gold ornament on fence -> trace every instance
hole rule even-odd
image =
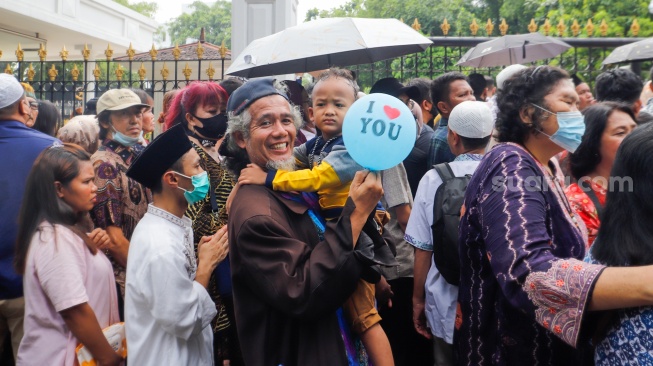
[[[0,58],[1,58],[3,54],[2,50],[0,50]]]
[[[558,32],[558,36],[561,37],[563,36],[566,29],[567,28],[563,20],[564,19],[560,19],[558,24],[556,27],[556,28]]]
[[[204,50],[204,48],[200,42],[198,40],[198,43],[196,51],[198,58],[199,59],[201,60],[203,56]]]
[[[85,43],[84,48],[82,51],[82,55],[85,61],[88,61],[90,57],[90,48],[89,50],[87,43],[86,45]]]
[[[492,23],[491,19],[488,19],[487,24],[486,22],[485,28],[487,35],[487,36],[491,36],[493,32],[494,28],[494,24]]]
[[[507,32],[509,27],[507,23],[506,22],[505,18],[503,18],[501,23],[499,27],[501,35],[504,36],[505,36]]]
[[[529,32],[533,33],[537,32],[538,27],[539,26],[535,23],[534,18],[532,18],[527,28],[528,28]]]
[[[172,49],[172,53],[175,61],[179,59],[181,55],[181,51],[178,46],[178,44],[175,44],[175,46],[173,50]]]
[[[440,27],[442,31],[444,36],[447,36],[449,31],[450,31],[451,27],[449,24],[447,19],[445,18],[443,22]]]
[[[150,51],[149,52],[150,57],[151,55],[151,59],[152,61],[156,60],[158,52],[155,47],[153,43]]]
[[[58,71],[55,66],[54,64],[50,66],[52,67],[51,68],[47,73],[49,77],[50,81],[54,81],[58,75]]]
[[[400,20],[400,22],[405,23],[403,17],[401,17]]]
[[[411,26],[415,31],[419,31],[421,30],[421,26],[417,18],[415,18],[413,24]]]
[[[638,23],[637,18],[635,18],[630,28],[630,29],[632,36],[637,37],[640,29],[640,25]]]
[[[93,73],[95,80],[96,81],[98,81],[101,75],[101,71],[97,63],[96,63],[94,68]]]
[[[192,73],[192,69],[190,68],[188,63],[187,62],[182,72],[184,74],[186,81],[189,81]]]
[[[145,78],[147,70],[144,68],[144,64],[142,61],[141,64],[137,72],[139,76],[139,78],[142,82]],[[165,63],[164,66],[165,68]]]
[[[43,44],[41,43],[40,43],[38,52],[39,58],[41,62],[45,62],[47,55],[47,51]]]
[[[475,17],[470,25],[470,30],[472,34],[472,36],[476,36],[478,31],[480,28],[477,23]]]
[[[603,19],[599,27],[600,32],[602,37],[605,37],[607,34],[608,29],[608,25],[605,19]]]
[[[164,81],[166,81],[169,75],[169,71],[165,63],[164,63],[162,68],[160,72]]]
[[[65,61],[66,61],[69,53],[64,45],[62,50],[59,54],[62,60]]]
[[[113,57],[112,56],[114,51],[111,48],[110,44],[108,44],[107,48],[104,53],[108,61],[109,60]]]
[[[575,19],[574,19],[571,27],[572,33],[574,37],[577,37],[580,32],[580,26],[577,20]]]
[[[80,73],[79,69],[78,69],[76,64],[74,64],[73,68],[70,73],[72,73],[71,74],[73,81],[78,81],[78,78]]]
[[[17,61],[19,62],[23,61],[24,56],[24,52],[21,47],[20,43],[18,43],[18,46],[16,51],[15,52],[16,58],[17,56]]]
[[[545,35],[548,36],[550,32],[552,26],[551,25],[548,18],[545,21],[544,25],[540,28],[543,30]]]
[[[27,73],[28,81],[32,82],[34,78],[36,73],[34,69],[32,64],[30,63],[29,67],[28,68]]]
[[[134,57],[136,52],[135,51],[133,48],[131,41],[129,47],[126,52],[126,53],[128,57],[128,60],[132,61]]]
[[[4,71],[7,74],[13,75],[13,70],[8,62]]]
[[[588,18],[587,24],[585,27],[586,32],[589,37],[592,37],[595,27],[593,23],[591,17],[589,20]]]
[[[215,74],[215,70],[212,66],[212,64],[213,63],[209,62],[209,65],[206,71],[206,73],[209,78],[209,80],[213,80],[213,78]]]
[[[223,40],[220,47],[219,52],[220,55],[222,60],[226,59],[227,51],[226,45],[224,40]]]
[[[118,81],[122,81],[123,75],[124,75],[124,71],[121,65],[119,64],[118,64],[116,69],[115,72],[116,77]]]

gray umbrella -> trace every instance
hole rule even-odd
[[[248,77],[256,77],[322,70],[334,66],[346,66],[370,63],[422,51],[432,44],[430,40],[397,19],[335,18],[324,18],[291,27],[269,36],[252,41],[235,59],[227,71],[228,75]]]
[[[647,39],[621,46],[614,49],[610,55],[602,61],[602,65],[613,64],[634,61],[640,61],[653,59],[653,38]]]
[[[514,64],[521,64],[544,59],[552,58],[572,47],[570,45],[560,40],[537,33],[531,33],[519,35],[508,35],[485,42],[479,44],[464,55],[457,63],[458,66],[487,67],[502,66],[506,66]]]

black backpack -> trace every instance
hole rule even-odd
[[[433,238],[433,256],[436,267],[446,281],[450,284],[458,286],[460,274],[460,262],[458,249],[459,227],[461,208],[464,202],[465,191],[471,178],[471,174],[460,177],[456,177],[448,163],[443,163],[433,166],[443,182],[437,189],[434,200],[433,213],[433,223],[431,227]]]

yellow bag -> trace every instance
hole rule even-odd
[[[104,329],[103,328],[103,333],[112,348],[120,355],[124,358],[127,356],[127,348],[124,322],[120,322],[112,325]],[[80,366],[96,366],[97,363],[88,349],[81,343],[76,348],[77,358]]]

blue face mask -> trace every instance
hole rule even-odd
[[[581,143],[585,128],[584,117],[580,111],[562,112],[554,113],[546,109],[535,104],[532,105],[556,116],[559,128],[553,135],[548,135],[542,131],[538,131],[549,137],[549,140],[573,154]]]
[[[140,133],[139,137],[131,137],[123,134],[119,132],[113,128],[113,140],[124,146],[130,147],[136,145],[139,141],[143,134],[143,132]]]
[[[207,173],[206,171],[199,174],[189,177],[183,174],[176,172],[175,173],[186,178],[191,179],[194,188],[192,191],[188,191],[180,187],[177,187],[184,191],[184,196],[189,204],[191,205],[204,199],[209,191],[210,185]]]

